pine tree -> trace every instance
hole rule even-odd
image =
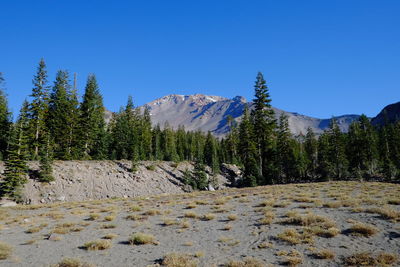
[[[208,180],[207,175],[205,171],[205,167],[203,163],[199,161],[196,161],[195,164],[193,172],[193,176],[194,182],[191,186],[195,188],[193,189],[203,190],[207,189],[208,184]]]
[[[41,59],[38,66],[36,75],[34,76],[32,94],[30,95],[33,99],[30,105],[30,120],[31,142],[31,146],[33,150],[33,159],[37,159],[39,155],[40,139],[46,130],[46,121],[48,113],[48,106],[49,88],[47,84],[47,74],[46,65],[43,58]]]
[[[205,163],[209,166],[210,166],[214,174],[217,174],[219,171],[219,162],[218,157],[217,144],[215,139],[212,135],[211,132],[208,132],[206,139],[204,150],[204,155]]]
[[[53,173],[52,165],[53,161],[53,157],[52,144],[51,138],[49,134],[44,135],[42,138],[41,146],[42,148],[40,151],[40,167],[39,165],[40,170],[39,173],[38,178],[40,182],[45,182],[47,183],[55,180],[52,171]]]
[[[82,158],[87,159],[105,159],[107,152],[107,142],[106,144],[107,136],[106,127],[104,119],[104,111],[103,100],[98,88],[96,77],[93,75],[89,75],[85,89],[83,100],[80,107],[80,132],[82,149]]]
[[[328,132],[329,136],[329,158],[331,167],[330,172],[332,176],[338,179],[342,179],[346,177],[348,164],[347,158],[345,152],[345,135],[341,131],[335,119],[331,120],[330,128]]]
[[[72,90],[69,81],[69,72],[60,70],[57,73],[49,102],[49,114],[47,123],[51,136],[54,141],[54,153],[56,158],[66,160],[74,158],[74,154],[75,146],[74,141],[77,136],[77,124],[79,116],[78,106],[78,102],[76,94],[76,90]]]
[[[8,107],[8,103],[6,95],[4,91],[4,79],[2,74],[0,71],[0,160],[3,160],[7,149],[7,145],[11,127],[12,123],[11,122],[11,114]]]
[[[295,158],[293,147],[293,140],[289,129],[288,118],[283,112],[280,116],[277,137],[277,148],[278,160],[277,164],[279,168],[279,176],[282,182],[284,176],[286,179],[288,183],[294,174],[294,168],[296,163]]]
[[[162,136],[162,132],[158,123],[154,128],[152,132],[152,148],[153,158],[156,160],[162,160],[164,157],[162,150],[161,143]]]
[[[274,114],[271,104],[271,100],[268,88],[261,72],[259,72],[256,79],[255,88],[254,108],[251,113],[251,117],[253,122],[254,135],[256,143],[258,160],[258,177],[261,183],[271,182],[271,175],[273,167],[270,163],[273,163],[272,157],[273,143],[273,136],[276,125]]]
[[[254,137],[253,125],[250,120],[248,108],[246,106],[244,113],[242,121],[239,127],[239,149],[241,156],[241,160],[244,166],[243,176],[244,180],[244,186],[257,186],[257,178],[259,174],[259,166],[257,160],[257,149]]]
[[[0,185],[0,196],[2,197],[7,196],[17,201],[21,201],[21,191],[23,186],[27,181],[26,177],[28,169],[27,165],[28,143],[27,145],[28,138],[27,134],[28,130],[28,102],[25,101],[20,112],[19,118],[15,124],[11,129],[10,140],[8,144],[8,148],[5,161],[5,165],[4,178]]]
[[[238,130],[237,126],[234,121],[232,116],[228,116],[227,119],[230,131],[229,132],[226,138],[226,140],[224,148],[226,148],[227,160],[229,162],[233,164],[237,164],[239,163],[239,159],[238,152],[237,150],[239,141],[238,140]]]
[[[169,161],[177,161],[178,158],[176,150],[176,143],[175,134],[173,130],[172,130],[169,125],[167,121],[164,126],[164,130],[163,131],[161,144],[163,144],[163,148],[164,160]]]
[[[316,179],[317,175],[318,161],[318,142],[312,129],[308,127],[307,132],[304,144],[304,151],[305,153],[307,174],[311,179],[312,180]]]
[[[152,127],[150,114],[150,110],[146,107],[145,107],[142,118],[141,119],[141,140],[140,142],[141,146],[142,158],[146,160],[147,160],[151,159],[152,151],[152,143],[151,145],[152,137]]]

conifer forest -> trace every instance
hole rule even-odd
[[[254,86],[253,106],[246,109],[240,122],[229,118],[230,132],[223,138],[215,138],[211,132],[187,131],[182,127],[173,130],[168,124],[152,126],[149,109],[136,107],[131,96],[127,97],[127,103],[106,122],[101,89],[94,74],[88,76],[83,96],[79,96],[75,87],[71,83],[71,73],[60,69],[51,83],[47,74],[45,61],[41,60],[34,75],[32,91],[23,103],[18,114],[11,114],[8,107],[4,76],[0,75],[0,159],[5,162],[5,171],[1,180],[0,191],[2,196],[17,198],[19,189],[24,185],[28,171],[27,161],[40,161],[40,169],[36,178],[44,183],[53,181],[52,164],[54,160],[131,160],[133,172],[136,163],[143,160],[180,161],[194,161],[200,170],[207,164],[214,173],[219,173],[221,163],[236,164],[242,168],[243,174],[242,186],[251,186],[300,182],[309,182],[335,180],[365,180],[398,181],[400,177],[400,122],[385,124],[379,127],[373,126],[367,116],[363,115],[349,127],[349,131],[345,133],[340,130],[336,121],[332,119],[328,130],[317,136],[310,128],[305,134],[294,136],[289,129],[288,118],[283,115],[276,121],[271,105],[270,91],[262,74],[258,73]]]

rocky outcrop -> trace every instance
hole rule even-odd
[[[193,164],[188,162],[174,163],[176,162],[148,161],[140,162],[137,170],[134,174],[130,170],[130,161],[104,161],[55,161],[53,167],[53,174],[56,180],[48,184],[41,183],[35,179],[35,175],[38,169],[38,162],[29,162],[30,176],[26,185],[23,191],[23,201],[27,204],[49,203],[69,201],[80,201],[111,198],[123,198],[163,194],[168,194],[181,193],[192,190],[189,187],[183,184],[183,176],[184,170],[193,170]],[[229,180],[223,175],[211,176],[211,169],[207,168],[207,172],[210,178],[210,190],[225,188],[227,186],[231,186]],[[0,162],[0,173],[4,172],[4,165]]]

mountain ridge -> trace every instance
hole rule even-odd
[[[209,131],[214,135],[218,137],[223,137],[228,133],[230,129],[228,125],[228,116],[231,116],[236,122],[240,122],[246,104],[252,109],[252,102],[248,102],[244,96],[237,96],[230,98],[212,95],[198,94],[189,95],[175,94],[171,94],[156,99],[139,107],[142,113],[146,107],[149,109],[153,126],[159,124],[162,129],[166,123],[175,130],[180,126],[184,126],[187,131],[195,131],[199,130],[205,132]],[[357,114],[347,114],[325,119],[316,118],[295,112],[289,112],[273,107],[275,114],[277,120],[282,113],[288,116],[289,126],[290,131],[295,135],[305,135],[309,127],[318,135],[328,128],[332,118],[336,119],[342,132],[347,132],[351,123],[361,116]],[[371,123],[376,126],[382,126],[385,122],[385,115],[389,122],[393,122],[400,119],[400,102],[385,106],[379,114],[371,119]],[[106,121],[110,121],[113,113],[106,110],[105,117]]]
[[[236,96],[232,98],[200,94],[188,95],[171,94],[166,96],[156,99],[140,107],[141,109],[148,108],[154,125],[159,124],[162,128],[166,122],[175,129],[180,126],[184,126],[186,130],[194,131],[199,130],[206,132],[210,131],[215,135],[221,137],[227,134],[229,129],[227,116],[231,116],[235,121],[239,122],[247,103],[252,109],[252,102],[248,102],[243,96]],[[329,125],[330,119],[321,119],[308,116],[293,112],[289,112],[273,107],[277,120],[282,113],[288,116],[290,130],[294,134],[305,134],[309,126],[318,134],[322,133]],[[359,118],[359,115],[353,114],[335,116],[342,131],[347,131],[350,123]]]

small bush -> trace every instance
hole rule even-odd
[[[156,167],[155,165],[148,165],[150,166],[146,166],[146,169],[151,171],[155,171]]]

